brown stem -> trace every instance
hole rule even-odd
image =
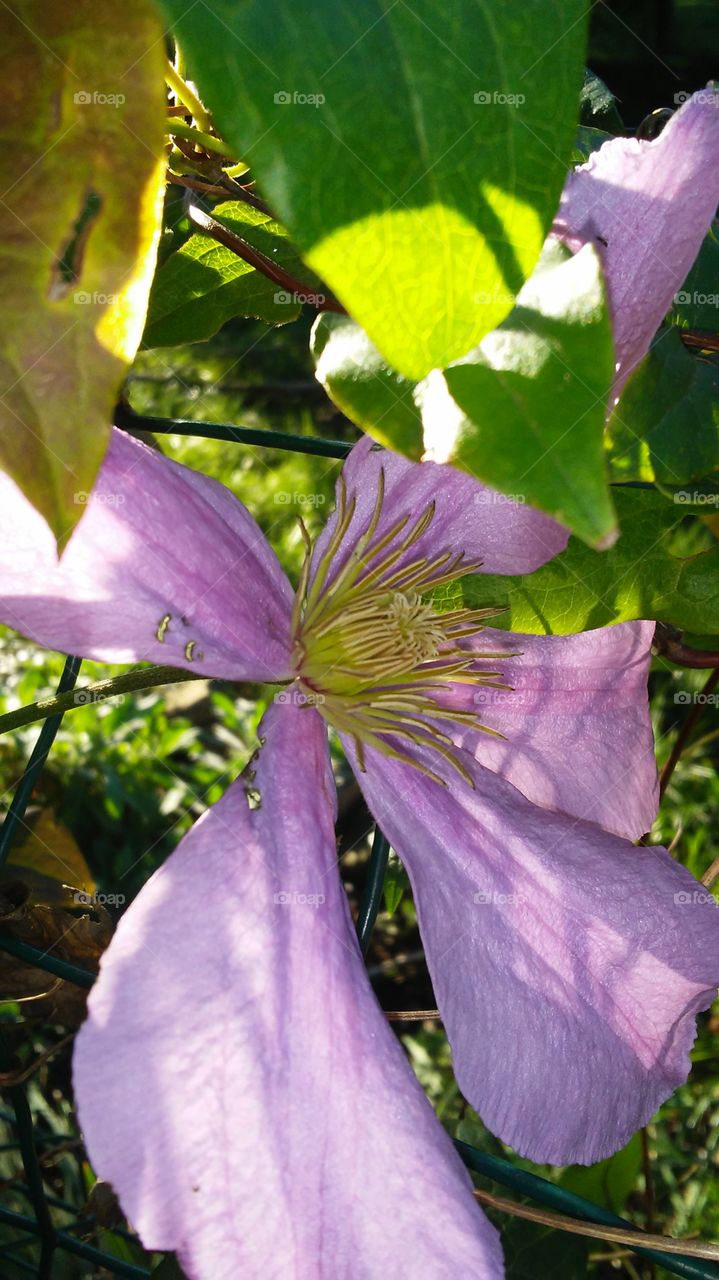
[[[680,330],[680,336],[685,345],[693,349],[701,349],[715,352],[719,352],[719,335],[715,333],[708,331],[688,329],[689,330]]]
[[[707,699],[719,685],[719,670],[714,670],[707,680],[699,698],[694,704],[682,726],[670,755],[662,771],[660,781],[660,794],[662,797],[675,768],[701,714]]]
[[[385,1011],[385,1016],[389,1021],[406,1022],[411,1022],[429,1020],[441,1020],[441,1015],[437,1009],[424,1009],[426,1010],[392,1011]]]
[[[196,206],[190,206],[187,214],[193,223],[244,260],[284,290],[292,294],[300,294],[305,302],[320,311],[331,311],[341,314],[348,314],[339,302],[327,295],[319,293],[297,280],[239,236],[232,232],[216,219]]]
[[[667,624],[657,623],[653,647],[656,654],[665,657],[674,664],[694,669],[704,669],[719,668],[719,650],[704,650],[693,648],[684,644],[681,638],[681,632]]]

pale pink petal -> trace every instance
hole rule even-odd
[[[590,241],[599,252],[604,266],[613,326],[617,371],[614,392],[618,396],[628,376],[647,352],[652,339],[694,261],[719,203],[719,94],[704,89],[687,100],[654,141],[618,138],[607,142],[567,179],[553,232],[575,249]]]
[[[75,1078],[80,1118],[93,1168],[114,1185],[127,1214],[150,1249],[175,1249],[190,1280],[364,1280],[390,1274],[398,1280],[502,1277],[498,1238],[473,1199],[470,1181],[415,1079],[368,985],[338,873],[333,821],[335,800],[324,729],[316,713],[287,705],[274,707],[263,723],[264,742],[251,783],[261,806],[249,811],[241,781],[201,820],[129,908],[105,957],[76,1049]]]
[[[110,662],[145,661],[194,669],[210,675],[239,679],[272,680],[289,675],[291,589],[275,556],[253,518],[223,485],[174,462],[115,428],[105,462],[91,495],[79,495],[87,508],[58,564],[54,539],[44,520],[6,475],[0,473],[0,619],[45,647]]]
[[[367,751],[367,772],[357,774],[370,809],[409,870],[435,993],[451,1043],[457,1083],[493,1133],[535,1161],[592,1163],[619,1149],[688,1075],[697,1012],[710,1006],[719,980],[719,913],[710,894],[661,848],[634,846],[590,824],[531,805],[510,783],[462,756],[475,781],[475,790],[459,779],[445,788],[408,766]]]
[[[341,548],[334,558],[330,581],[345,561],[354,542],[366,528],[373,513],[381,471],[385,479],[385,499],[376,534],[377,540],[403,516],[409,516],[408,529],[433,501],[437,512],[426,533],[410,548],[405,559],[438,556],[442,551],[465,552],[467,560],[481,559],[483,572],[509,574],[529,573],[566,548],[568,531],[545,515],[524,504],[509,500],[464,472],[428,461],[416,463],[375,445],[366,435],[353,448],[342,470],[349,500],[356,499],[355,513]],[[316,543],[313,563],[315,567],[336,526],[336,515],[332,516]]]
[[[488,629],[465,645],[472,650],[511,655],[490,660],[485,665],[498,672],[509,690],[456,685],[438,700],[448,707],[475,711],[485,725],[505,735],[505,739],[447,724],[447,732],[482,764],[505,777],[536,804],[595,822],[627,839],[637,839],[651,829],[658,807],[658,782],[647,690],[654,622],[631,622],[568,636],[529,636]]]

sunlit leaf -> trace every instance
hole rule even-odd
[[[82,496],[90,489],[106,446],[113,405],[125,370],[140,340],[160,223],[164,107],[162,30],[149,0],[126,0],[119,22],[117,5],[101,0],[90,7],[17,0],[0,7],[0,42],[4,52],[3,109],[0,124],[0,283],[5,318],[0,343],[0,462],[48,521],[62,544],[85,509]]]
[[[189,7],[184,0],[163,0],[193,76],[222,134],[250,164],[275,214],[288,228],[303,255],[365,329],[389,363],[414,378],[463,355],[503,319],[535,263],[557,206],[574,135],[584,50],[586,6],[583,0],[527,0],[520,6],[501,0],[457,0],[444,8],[429,0],[408,4],[376,0],[310,0],[300,7],[263,0],[213,0]]]

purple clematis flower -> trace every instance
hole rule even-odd
[[[605,273],[615,348],[616,372],[612,398],[617,399],[626,381],[648,351],[650,343],[689,271],[719,205],[719,93],[710,85],[687,99],[655,140],[618,137],[607,142],[567,178],[552,234],[576,251],[591,242],[600,255]]]
[[[369,988],[336,865],[335,796],[324,721],[338,730],[371,809],[410,873],[431,974],[462,1089],[495,1133],[535,1160],[593,1162],[620,1147],[687,1074],[696,1013],[710,1004],[719,978],[719,918],[707,894],[663,849],[631,845],[653,822],[658,794],[645,687],[653,626],[643,621],[566,637],[513,636],[484,628],[485,618],[469,611],[434,612],[427,593],[465,571],[528,573],[564,548],[567,534],[544,515],[498,498],[467,475],[376,451],[365,438],[352,450],[339,482],[337,510],[310,552],[296,596],[254,520],[224,487],[115,432],[97,488],[59,566],[49,528],[8,479],[1,476],[2,619],[49,647],[111,661],[160,660],[221,677],[289,682],[265,716],[254,766],[203,816],[126,912],[102,964],[75,1051],[75,1087],[90,1158],[98,1174],[111,1182],[147,1247],[174,1250],[191,1278],[362,1276],[392,1275],[495,1280],[503,1273],[497,1235],[474,1202],[470,1181],[409,1068]]]

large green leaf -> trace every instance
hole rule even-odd
[[[341,409],[381,443],[416,459],[426,451],[435,459],[461,467],[496,488],[547,511],[593,544],[609,544],[615,535],[615,518],[605,476],[606,468],[602,442],[606,405],[613,372],[612,340],[599,260],[590,245],[573,257],[558,243],[544,251],[540,266],[524,287],[510,316],[466,359],[415,384],[388,367],[362,330],[349,319],[324,314],[313,327],[312,346],[318,378]]]
[[[387,360],[409,377],[418,377],[463,355],[503,319],[535,263],[558,203],[574,134],[585,38],[586,0],[454,0],[448,7],[426,0],[406,4],[385,0],[310,0],[300,5],[274,0],[211,0],[190,6],[184,0],[163,0],[193,75],[224,137],[249,161],[276,215],[287,227],[305,257],[365,329]]]
[[[535,572],[526,576],[475,575],[454,583],[443,593],[439,604],[450,606],[461,600],[472,607],[492,605],[506,610],[491,625],[521,633],[540,634],[568,634],[634,619],[658,619],[684,630],[705,634],[719,634],[719,547],[681,560],[670,552],[671,536],[685,515],[685,507],[673,504],[651,490],[628,488],[614,491],[622,534],[612,549],[601,553],[594,552],[576,538],[571,538],[566,551]]]
[[[606,409],[613,373],[613,346],[599,258],[589,244],[573,257],[558,243],[545,250],[539,268],[521,291],[516,308],[498,330],[485,339],[472,358],[446,369],[444,376],[451,395],[463,416],[450,427],[441,422],[430,430],[433,438],[438,431],[439,460],[451,462],[506,493],[511,493],[551,514],[592,545],[609,546],[616,536],[616,520],[607,484],[602,440]]]
[[[700,479],[719,465],[719,369],[685,350],[678,329],[670,328],[659,335],[649,354],[629,380],[608,425],[606,444],[612,474],[618,479],[654,481],[673,486]]]
[[[117,5],[105,0],[68,5],[16,0],[0,7],[0,39],[5,57],[0,138],[0,284],[4,310],[0,349],[0,466],[10,474],[64,542],[84,510],[84,501],[103,456],[119,386],[140,340],[160,226],[164,151],[163,33],[149,0],[126,0],[119,23]]]
[[[164,346],[203,340],[215,334],[224,322],[236,316],[252,316],[276,324],[283,324],[297,318],[304,296],[301,292],[290,292],[272,281],[228,248],[204,234],[194,234],[161,265],[153,283],[143,341],[146,346]],[[240,201],[223,203],[212,210],[214,217],[313,292],[322,290],[322,286],[303,263],[283,228],[265,214]]]
[[[681,326],[717,333],[719,329],[719,222],[715,221],[707,235],[685,282],[674,298],[670,316],[671,321]]]

